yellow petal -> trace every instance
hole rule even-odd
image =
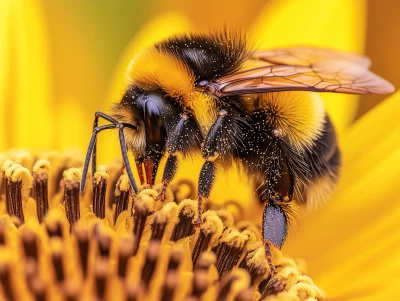
[[[396,275],[388,269],[382,270],[384,266],[390,267],[393,260],[398,257],[397,252],[400,246],[400,233],[398,229],[398,221],[400,217],[400,206],[397,195],[398,179],[400,175],[400,168],[392,168],[396,164],[400,167],[400,149],[362,179],[355,182],[352,188],[344,192],[319,211],[308,215],[301,223],[301,227],[292,233],[285,250],[287,254],[291,254],[306,260],[310,274],[321,287],[326,290],[329,296],[337,297],[350,294],[355,291],[355,283],[359,281],[357,291],[362,291],[374,286],[382,286],[386,280]],[[384,174],[385,180],[384,184],[378,180]],[[383,274],[379,277],[375,277],[378,269]]]
[[[7,122],[6,118],[5,118],[10,101],[9,96],[10,91],[8,88],[11,82],[10,76],[11,70],[11,50],[9,47],[5,47],[11,39],[11,30],[10,17],[11,5],[12,1],[0,1],[0,44],[3,45],[0,49],[0,116],[3,118],[0,122],[0,149],[5,149],[6,146],[9,139],[6,135],[9,130],[7,126]]]
[[[321,209],[306,215],[302,220],[300,229],[295,229],[286,247],[287,252],[303,258],[308,262],[310,273],[329,295],[335,297],[367,295],[371,292],[382,292],[388,295],[395,287],[392,282],[398,275],[392,266],[400,264],[400,257],[397,251],[400,247],[400,231],[397,224],[400,219],[400,204],[398,200],[398,180],[400,176],[400,148],[398,144],[400,136],[400,125],[396,124],[395,117],[400,108],[399,103],[399,92],[365,116],[347,134],[342,141],[344,163],[341,180],[331,200]],[[381,134],[385,124],[385,135]]]
[[[379,147],[382,142],[390,136],[396,134],[400,127],[399,121],[400,107],[400,92],[398,92],[373,109],[373,111],[367,114],[355,123],[343,136],[340,142],[346,154],[345,159],[350,161],[357,160],[363,155],[365,151],[369,151],[374,148]],[[392,138],[393,145],[390,145],[391,148],[398,146],[398,139]],[[385,150],[389,150],[389,147]]]
[[[255,44],[263,48],[272,48],[295,45],[305,45],[325,47],[357,52],[362,52],[365,38],[366,10],[365,0],[347,1],[331,1],[295,0],[284,1],[270,0],[254,24],[252,32]],[[328,112],[331,114],[333,122],[339,131],[343,130],[353,120],[357,107],[358,97],[353,95],[322,94]]]

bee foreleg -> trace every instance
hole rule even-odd
[[[82,193],[85,189],[86,179],[92,154],[94,153],[97,136],[98,133],[103,130],[108,129],[113,129],[117,127],[113,124],[107,124],[109,125],[100,126],[96,126],[93,130],[93,131],[88,147],[84,163],[81,180],[80,187]]]
[[[215,179],[216,165],[214,161],[224,159],[232,155],[232,151],[240,144],[242,135],[241,134],[241,127],[243,122],[239,115],[232,110],[222,109],[218,113],[218,117],[209,130],[202,146],[202,156],[206,161],[203,166],[200,173],[198,185],[198,219],[196,223],[198,224],[202,222],[202,205],[203,201],[208,199]]]
[[[96,130],[94,129],[98,127],[98,122],[99,118],[102,118],[106,120],[115,125],[119,122],[112,117],[102,112],[97,111],[95,114],[94,122],[93,123],[93,132]],[[96,170],[96,160],[97,150],[96,139],[94,142],[92,156],[92,174],[93,176]]]
[[[92,157],[92,175],[94,175],[96,168],[96,146],[97,134],[101,131],[108,129],[119,129],[119,137],[121,150],[124,161],[125,166],[127,171],[130,183],[136,194],[138,189],[132,173],[127,154],[127,150],[124,136],[123,131],[124,128],[130,128],[137,129],[134,125],[126,123],[121,123],[107,114],[100,112],[96,112],[94,121],[93,126],[93,132],[89,144],[85,159],[80,187],[81,192],[83,192],[85,188],[86,178],[87,175],[91,157]],[[100,126],[98,126],[98,120],[100,116],[111,123],[111,124]]]
[[[164,170],[162,181],[162,186],[161,190],[159,194],[156,198],[155,200],[162,200],[164,197],[168,186],[175,176],[178,168],[178,159],[176,155],[172,154],[171,153],[168,157]]]

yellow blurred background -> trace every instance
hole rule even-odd
[[[163,1],[159,0],[143,1],[68,1],[0,0],[0,151],[11,148],[28,148],[33,150],[77,148],[84,151],[89,137],[93,114],[97,110],[107,110],[112,101],[119,101],[109,97],[113,82],[120,80],[121,74],[116,80],[116,71],[124,52],[139,32],[141,39],[146,39],[145,27],[154,38],[158,29],[160,38],[168,31],[173,32],[174,27],[182,31],[189,29],[205,31],[211,27],[218,28],[226,25],[257,32],[256,36],[267,35],[261,45],[276,47],[286,44],[309,44],[315,40],[318,45],[363,52],[373,59],[372,70],[400,86],[400,79],[396,74],[400,66],[398,51],[400,44],[400,20],[397,15],[400,10],[400,1],[348,1],[344,0],[322,1],[259,1],[217,1],[205,0],[191,3],[181,0]],[[360,116],[386,96],[363,96],[355,115]],[[332,16],[329,22],[321,25],[324,29],[317,34],[314,27],[318,25],[316,18],[323,20],[327,14]],[[106,134],[101,140],[109,142],[110,136]],[[105,155],[104,160],[108,160],[117,154]],[[344,115],[354,108],[342,109]],[[158,23],[159,28],[152,28]]]

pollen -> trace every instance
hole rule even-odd
[[[2,154],[0,182],[0,300],[238,300],[294,300],[299,301],[324,300],[324,294],[306,273],[303,263],[284,257],[280,250],[272,250],[272,261],[277,273],[274,277],[270,271],[258,225],[235,217],[224,207],[204,212],[202,216],[203,223],[196,228],[193,223],[198,219],[197,200],[179,198],[180,185],[194,186],[186,183],[172,185],[163,201],[155,200],[160,190],[160,185],[141,187],[138,195],[133,192],[120,162],[100,167],[92,177],[92,184],[83,194],[78,191],[82,175],[80,160],[70,153],[25,155],[23,161],[14,162],[16,155]]]

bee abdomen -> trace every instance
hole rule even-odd
[[[337,143],[336,133],[333,125],[328,115],[326,114],[323,131],[321,131],[321,135],[315,139],[312,147],[308,149],[305,149],[304,156],[306,162],[309,166],[310,170],[310,176],[311,180],[321,177],[328,173],[337,173],[339,169],[341,162],[340,150]]]
[[[310,207],[317,207],[328,199],[334,188],[339,177],[341,162],[341,153],[337,143],[336,134],[332,123],[328,115],[326,115],[324,126],[324,128],[320,136],[313,142],[315,142],[312,148],[305,151],[304,155],[306,163],[309,165],[310,175],[308,186],[302,188],[302,200]]]

